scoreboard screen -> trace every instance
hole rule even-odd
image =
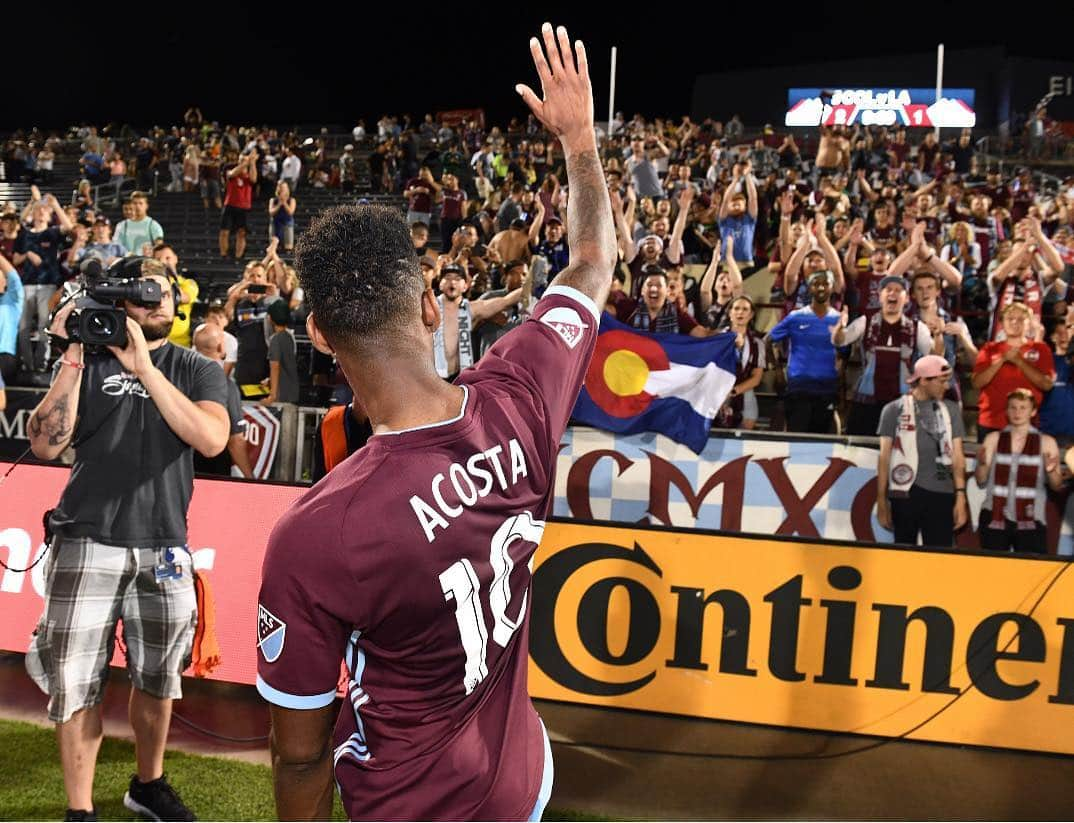
[[[871,125],[933,128],[938,127],[962,128],[973,127],[976,122],[973,89],[944,89],[938,101],[934,88],[897,88],[893,89],[869,88],[844,89],[792,88],[788,90],[788,109],[785,116],[785,125],[802,127],[826,125]]]

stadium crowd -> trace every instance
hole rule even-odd
[[[770,427],[805,432],[876,436],[884,407],[911,392],[916,362],[931,354],[947,362],[944,395],[980,440],[1007,427],[1007,397],[1023,389],[1033,401],[1035,426],[1064,446],[1074,442],[1074,392],[1069,379],[1074,308],[1068,298],[1074,253],[1074,178],[1059,182],[1025,165],[1007,173],[977,152],[970,129],[944,138],[903,128],[824,126],[815,133],[780,133],[769,125],[751,135],[740,122],[617,118],[598,134],[622,257],[607,310],[636,331],[704,336],[733,332],[739,361],[737,383],[712,424],[720,428]],[[85,126],[71,132],[82,152],[69,206],[33,188],[29,203],[6,203],[0,215],[0,375],[10,383],[46,369],[48,316],[61,288],[90,257],[106,265],[125,254],[153,255],[178,275],[188,316],[176,321],[171,340],[219,358],[245,398],[267,403],[328,402],[335,379],[331,360],[314,352],[309,374],[297,364],[304,317],[302,289],[289,262],[304,189],[329,189],[349,197],[399,195],[426,278],[440,296],[444,323],[436,339],[437,366],[449,378],[481,357],[490,344],[523,321],[551,278],[567,264],[567,199],[562,153],[533,117],[486,129],[477,113],[452,120],[384,116],[368,130],[362,121],[345,137],[218,125],[191,108],[180,125],[140,135]],[[220,214],[219,259],[240,261],[225,298],[199,306],[197,278],[181,269],[167,228],[149,216],[151,190],[161,199],[182,191],[199,191],[203,208]],[[50,183],[62,141],[38,134],[7,144],[8,178]],[[263,254],[247,255],[247,217],[254,208],[266,214],[271,239]],[[121,197],[125,218],[113,226],[95,201]]]

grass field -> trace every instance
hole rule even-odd
[[[66,806],[54,732],[50,729],[14,721],[0,721],[0,820],[62,820]],[[275,820],[270,768],[226,759],[170,752],[166,756],[166,768],[169,780],[189,807],[203,820]],[[99,755],[94,794],[100,820],[137,820],[123,805],[122,798],[128,786],[134,763],[133,744],[106,737]],[[547,809],[544,820],[600,820],[605,819],[563,810]],[[345,819],[337,797],[333,819]]]

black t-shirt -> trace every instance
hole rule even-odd
[[[238,352],[234,378],[239,385],[256,384],[269,376],[268,355],[268,346],[265,336],[265,319],[267,315],[268,302],[263,298],[255,302],[245,299],[238,302],[235,308],[234,333],[238,341]]]
[[[214,457],[208,458],[195,451],[193,457],[194,470],[198,474],[206,474],[219,476],[230,477],[233,461],[226,447],[221,453]],[[244,428],[244,417],[240,392],[234,381],[226,379],[227,399],[227,409],[230,423],[229,436],[241,433]]]
[[[67,537],[88,537],[105,544],[140,547],[167,547],[187,544],[186,517],[193,489],[193,450],[172,431],[143,385],[110,354],[86,354],[78,411],[78,420],[72,441],[77,455],[67,484],[50,521],[54,533]],[[194,351],[167,343],[149,353],[154,364],[178,390],[192,401],[212,401],[227,407],[226,377],[220,366]]]
[[[33,252],[41,258],[41,264],[35,267],[28,258],[22,265],[21,276],[23,285],[59,285],[62,281],[59,267],[58,254],[62,247],[63,233],[59,228],[53,226],[37,232],[25,228],[19,232],[15,245],[15,251],[22,254]]]

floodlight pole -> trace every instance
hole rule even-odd
[[[613,46],[611,50],[610,79],[609,104],[608,117],[608,128],[607,132],[609,139],[612,136],[613,128],[615,105],[615,85],[616,75],[617,47]]]
[[[942,96],[944,56],[944,46],[941,42],[937,49],[937,66],[936,77],[935,102],[938,104]],[[934,128],[934,132],[938,141],[940,136],[940,127],[937,123]]]

